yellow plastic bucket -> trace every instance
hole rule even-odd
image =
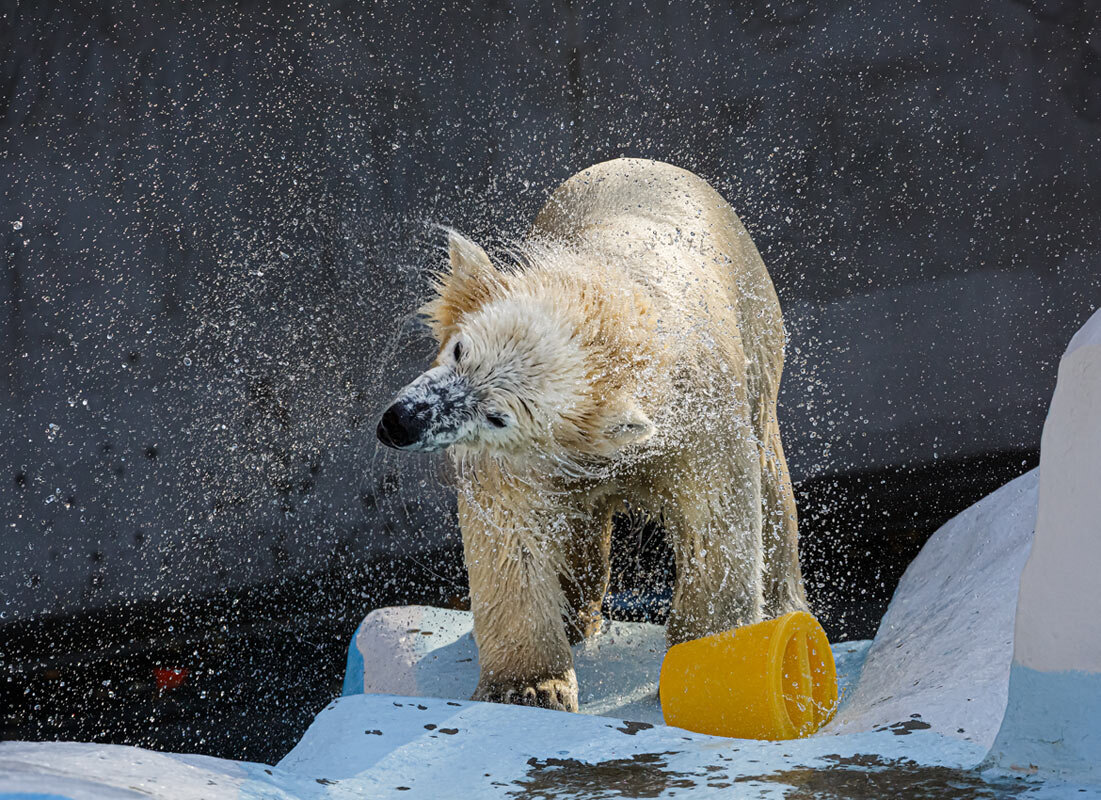
[[[665,723],[695,732],[728,737],[777,740],[807,737],[815,732],[835,714],[838,696],[835,665],[826,633],[810,614],[795,611],[785,616],[672,646],[665,656],[660,673],[660,696]]]

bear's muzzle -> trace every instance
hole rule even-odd
[[[430,370],[402,390],[392,404],[383,414],[377,426],[376,434],[382,444],[396,449],[432,452],[444,449],[456,440],[464,424],[468,422],[475,403],[468,382],[449,368],[440,366]]]

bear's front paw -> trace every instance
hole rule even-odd
[[[480,701],[541,707],[554,710],[574,712],[578,711],[578,687],[575,673],[571,670],[564,676],[541,679],[523,680],[484,681],[479,684],[471,700]]]

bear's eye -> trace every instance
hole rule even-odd
[[[487,413],[485,417],[488,423],[497,428],[503,428],[507,426],[507,421],[505,417],[499,414],[493,413]]]
[[[456,341],[453,348],[453,357],[456,362],[459,362],[462,356],[462,345],[461,341]]]

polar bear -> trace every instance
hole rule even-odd
[[[728,203],[705,181],[684,169],[645,159],[617,159],[585,169],[557,188],[537,217],[528,236],[497,266],[479,246],[454,232],[449,233],[449,267],[437,275],[434,297],[420,310],[441,348],[431,367],[400,392],[378,422],[377,437],[389,447],[419,451],[449,450],[456,475],[460,523],[481,673],[473,699],[577,710],[578,690],[570,645],[598,631],[608,574],[612,515],[626,510],[658,519],[671,541],[677,570],[666,639],[672,644],[807,607],[798,558],[796,509],[775,415],[785,336],[778,299],[757,249]]]

